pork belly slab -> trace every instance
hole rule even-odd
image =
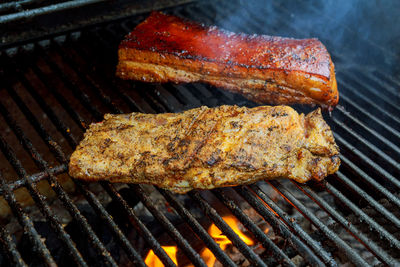
[[[150,114],[135,113],[118,115],[107,114],[102,122],[91,124],[83,139],[70,158],[69,173],[73,177],[89,181],[105,180],[115,182],[152,184],[179,193],[184,193],[193,189],[207,189],[252,183],[262,179],[289,178],[302,183],[312,179],[319,180],[337,171],[340,165],[339,152],[330,128],[323,119],[319,108],[305,116],[286,106],[262,106],[251,108],[232,106],[221,106],[213,109],[203,106],[180,113]]]
[[[297,39],[227,32],[214,26],[209,27],[174,16],[168,15],[158,12],[153,12],[147,19],[136,27],[121,43],[118,50],[119,60],[116,74],[123,79],[130,79],[148,82],[173,82],[177,83],[202,82],[226,89],[230,91],[242,94],[249,99],[258,103],[283,104],[316,104],[326,107],[332,107],[336,105],[339,99],[333,64],[325,46],[318,39]]]

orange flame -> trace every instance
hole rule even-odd
[[[164,265],[154,253],[153,250],[150,250],[145,259],[145,264],[148,266],[160,267],[164,267]],[[177,259],[176,255],[177,251],[177,247],[175,246],[162,246],[162,248],[176,265],[177,265]]]
[[[218,228],[214,223],[208,228],[208,232],[210,235],[220,247],[222,250],[226,250],[227,247],[232,243]],[[233,215],[223,216],[224,220],[231,228],[246,244],[250,246],[254,245],[254,241],[240,230],[238,225],[238,221]],[[207,266],[213,266],[216,260],[214,254],[207,248],[205,248],[200,251],[200,255],[203,259]],[[149,266],[153,266],[160,267],[164,266],[151,249],[145,259],[145,263]],[[177,247],[175,246],[161,246],[176,265],[177,263],[177,257],[176,259]]]
[[[219,230],[215,224],[213,224],[209,227],[208,232],[215,241],[219,245],[222,250],[225,250],[232,242]],[[254,241],[240,230],[238,226],[238,221],[233,215],[223,216],[224,220],[241,239],[248,245],[253,245]],[[214,255],[208,248],[204,248],[200,253],[201,256],[207,265],[208,266],[213,266],[216,260]]]

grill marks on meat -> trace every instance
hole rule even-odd
[[[184,193],[192,189],[208,189],[225,186],[231,186],[251,183],[259,180],[286,177],[303,183],[311,179],[320,180],[338,170],[340,164],[338,148],[329,127],[323,119],[319,109],[305,116],[286,106],[246,108],[234,106],[223,106],[215,108],[202,107],[175,114],[168,113],[155,115],[138,113],[119,115],[107,114],[101,123],[92,124],[85,134],[84,138],[70,158],[69,171],[71,176],[88,181],[105,180],[113,182],[142,183],[152,184],[179,193]]]
[[[213,27],[208,27],[173,16],[167,15],[154,11],[147,19],[136,27],[121,43],[119,49],[119,62],[117,68],[117,75],[124,79],[131,79],[149,82],[203,82],[239,93],[258,103],[289,104],[297,103],[310,104],[318,104],[324,106],[335,106],[339,99],[333,64],[329,54],[323,44],[316,39],[298,39],[275,37],[260,35],[237,34]]]

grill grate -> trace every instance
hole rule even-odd
[[[27,189],[35,204],[73,263],[80,266],[97,265],[117,266],[120,260],[79,204],[78,198],[87,203],[99,219],[97,223],[108,229],[116,244],[133,265],[144,266],[145,252],[151,249],[165,266],[175,266],[174,260],[166,253],[158,234],[122,193],[119,186],[103,182],[96,185],[107,195],[108,201],[103,201],[91,184],[61,179],[66,176],[68,156],[77,144],[86,128],[91,122],[101,120],[104,113],[125,113],[135,111],[150,113],[175,112],[202,105],[213,106],[223,104],[254,105],[243,98],[202,84],[168,85],[153,85],[122,81],[114,77],[117,46],[125,34],[147,16],[139,15],[131,18],[83,29],[2,52],[0,64],[0,121],[9,129],[0,133],[0,149],[8,163],[1,164],[0,192],[26,235],[37,258],[32,260],[16,244],[17,235],[5,226],[0,231],[0,240],[3,255],[12,265],[27,266],[40,262],[50,266],[69,265],[60,261],[49,241],[42,238],[34,219],[20,197],[20,189]],[[300,185],[288,180],[260,182],[254,185],[200,192],[194,191],[182,197],[161,189],[139,185],[130,185],[125,187],[142,205],[152,219],[165,231],[187,260],[196,266],[207,266],[199,252],[175,220],[155,203],[148,188],[169,204],[180,223],[188,226],[202,245],[208,248],[223,266],[234,266],[238,263],[222,249],[209,234],[203,221],[186,202],[196,203],[198,211],[210,223],[215,224],[252,266],[303,266],[335,266],[348,262],[361,266],[381,264],[394,266],[399,264],[400,237],[400,199],[396,193],[400,187],[399,174],[400,139],[399,96],[397,91],[400,81],[372,67],[350,66],[347,57],[353,50],[344,48],[338,52],[332,49],[341,96],[340,105],[328,119],[342,152],[340,172],[328,178],[323,185]],[[239,20],[224,22],[222,26],[237,32],[263,32],[266,22],[259,14],[278,14],[283,18],[290,18],[291,8],[274,3],[261,7],[259,12],[249,8],[248,14],[237,14],[237,6],[226,2],[215,4],[206,2],[173,8],[169,12],[209,24],[219,24],[218,18],[234,14]],[[254,247],[246,244],[224,220],[223,213],[230,211],[257,242],[267,250],[268,257],[256,253]],[[76,239],[63,224],[51,202],[51,198],[56,199],[77,225],[92,251],[88,253],[83,250]],[[313,31],[280,19],[279,24],[269,27],[278,35],[308,37]],[[245,202],[270,225],[273,235],[265,233],[242,208],[241,202]],[[397,57],[372,42],[364,41],[363,45],[377,50],[386,57]],[[135,229],[147,248],[146,250],[132,240],[127,229]],[[110,201],[116,202],[121,213],[116,215],[105,205]],[[43,180],[48,182],[51,193],[44,193],[40,184]],[[319,34],[328,47],[335,47],[332,40]],[[311,6],[305,8],[311,15],[319,12]],[[66,183],[72,183],[76,193],[67,189]],[[214,206],[213,198],[222,206]],[[300,263],[293,259],[300,254]],[[306,112],[306,107],[295,107]]]

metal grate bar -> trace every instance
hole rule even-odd
[[[365,90],[358,90],[358,92],[371,99],[373,99],[380,102],[386,102],[381,106],[385,109],[389,110],[389,106],[392,111],[395,111],[392,113],[400,112],[400,109],[393,100],[381,93],[377,93],[377,91],[372,88],[367,84],[366,83],[361,81],[354,75],[349,76],[346,72],[342,72],[340,76],[341,76],[341,80],[342,80],[348,84],[354,84],[354,86],[359,88],[363,88]],[[367,96],[367,92],[369,93]],[[392,97],[395,98],[397,97]]]
[[[160,259],[163,259],[164,262],[168,263],[169,266],[173,266],[174,265],[173,263],[164,252],[165,255],[165,256],[164,256],[161,256]],[[98,111],[94,109],[93,108],[94,112],[92,113],[99,113],[99,111]],[[166,255],[166,257],[170,260],[165,260],[165,257]],[[79,99],[81,100],[85,98],[80,97]],[[157,252],[155,252],[156,254],[158,256],[157,254],[161,254]],[[153,250],[156,251],[157,251],[157,249]],[[83,124],[84,125],[85,125],[84,121]],[[160,246],[160,250],[162,250],[161,248]],[[99,207],[96,208],[99,209]],[[170,264],[171,263],[173,264]]]
[[[110,97],[106,95],[102,89],[94,80],[89,77],[88,72],[84,72],[79,64],[75,64],[65,53],[61,52],[63,49],[56,41],[52,40],[50,46],[56,48],[59,53],[58,54],[62,59],[70,65],[77,76],[81,78],[81,80],[98,93],[100,94],[100,100],[114,113],[119,113],[118,109],[112,101]],[[57,63],[54,62],[51,57],[50,58],[44,50],[40,45],[40,50],[41,54],[45,57],[45,61],[54,69],[57,71],[58,75],[62,77],[64,80],[68,80],[70,81],[64,73],[60,68]],[[70,82],[73,84],[75,82]],[[98,116],[98,114],[95,115]]]
[[[17,249],[15,244],[7,230],[6,231],[5,227],[0,227],[0,244],[2,249],[2,253],[6,254],[8,258],[9,262],[10,265],[15,266],[22,267],[26,267],[28,266],[22,258],[20,254]]]
[[[16,91],[11,88],[7,86],[6,89],[9,94],[14,101],[27,119],[42,138],[51,151],[54,153],[58,161],[65,163],[67,161],[64,155],[56,152],[59,148],[58,144],[47,134],[45,129],[44,128],[38,121],[31,111],[29,109],[24,103],[20,96],[16,93]],[[21,176],[26,176],[27,174],[25,173]]]
[[[19,57],[16,59],[20,62],[24,62],[26,64],[21,64],[22,66],[26,65],[26,67],[30,67],[43,84],[54,97],[67,112],[78,126],[83,130],[87,128],[84,119],[72,107],[64,97],[58,90],[58,86],[51,81],[52,80],[47,79],[43,73],[36,64],[33,64],[33,62],[37,62],[32,58],[30,53],[24,53],[25,60]],[[40,98],[34,90],[29,90],[32,88],[26,87],[31,94],[34,99],[39,103],[41,102],[37,100]],[[53,114],[55,112],[50,112]]]
[[[385,151],[390,150],[391,150],[395,153],[400,156],[400,148],[395,144],[391,141],[384,137],[379,133],[375,130],[370,128],[358,119],[356,117],[352,116],[350,112],[346,112],[343,107],[340,106],[336,108],[338,110],[348,118],[354,123],[352,128],[356,128],[360,130],[364,130],[371,135],[376,138],[376,143],[380,142],[382,144],[380,145]],[[365,139],[369,137],[365,134],[364,133]]]
[[[164,101],[158,96],[162,95],[152,87],[147,84],[140,84],[140,87],[138,87],[134,84],[132,86],[134,90],[138,92],[138,98],[141,102],[141,104],[145,104],[147,106],[151,105],[152,107],[146,109],[153,113],[158,110],[165,113],[167,104],[171,109],[174,109],[173,105],[172,105]],[[117,48],[112,46],[108,41],[104,39],[104,35],[109,35],[110,35],[112,40],[116,39],[115,33],[108,30],[103,30],[103,35],[100,35],[99,31],[91,32],[89,36],[84,35],[82,38],[86,40],[85,38],[95,38],[99,43],[103,45],[105,50],[113,51]],[[111,86],[115,87],[115,83],[118,83],[115,79],[115,76],[108,70],[101,69],[107,80],[112,81],[114,84],[111,84]],[[103,56],[107,59],[109,64],[115,64],[112,54],[108,53]],[[136,111],[139,107],[135,101],[131,101],[131,98],[127,97],[129,98],[125,98],[130,106],[134,106]],[[82,47],[78,46],[73,48],[76,50],[81,52]],[[98,47],[90,47],[85,49],[90,51]],[[117,86],[115,90],[120,90]],[[139,109],[142,113],[144,110]],[[98,60],[98,58],[94,58],[94,60]],[[103,64],[99,64],[101,68]],[[173,101],[176,102],[176,100],[172,98]],[[141,99],[145,99],[144,103]],[[105,51],[103,50],[97,50],[100,51]]]
[[[261,202],[259,197],[251,192],[246,186],[235,188],[238,193],[273,227],[274,231],[283,237],[287,239],[303,258],[313,266],[323,266],[326,264],[330,266],[337,266],[333,258],[326,251],[322,249],[317,242],[313,240],[299,227],[293,228],[294,231],[288,228],[281,218],[282,210],[276,210],[266,203]],[[310,247],[304,244],[299,238],[301,236]],[[323,258],[324,263],[320,261],[319,257]],[[318,256],[318,258],[315,254],[315,252]]]
[[[375,145],[361,136],[361,135],[357,133],[352,129],[339,120],[333,117],[332,116],[332,121],[337,125],[339,126],[352,136],[362,143],[364,146],[369,148],[371,152],[378,155],[393,167],[395,170],[400,172],[400,164],[391,157],[385,153]],[[337,134],[337,130],[336,132],[333,134]]]
[[[157,110],[159,112],[164,113],[167,111],[165,107],[157,100],[157,98],[152,95],[152,92],[150,92],[151,86],[146,84],[142,84],[144,85],[135,85],[134,87],[135,89],[138,93],[139,97],[142,97],[146,102],[150,103],[150,105],[153,111]]]
[[[224,235],[226,235],[239,250],[250,262],[256,266],[266,266],[266,264],[260,259],[258,255],[251,250],[248,246],[229,226],[220,216],[216,210],[209,205],[209,203],[204,200],[197,191],[193,192],[188,192],[189,196],[196,201],[196,203],[200,206],[203,211],[216,225],[220,229]]]
[[[325,236],[333,242],[351,261],[357,265],[362,266],[366,266],[368,265],[360,255],[352,248],[345,242],[341,239],[323,223],[309,210],[299,201],[283,186],[279,182],[275,181],[268,181],[269,184],[287,201],[300,212],[311,222],[319,229],[323,232]],[[256,188],[260,191],[262,189]]]
[[[335,133],[335,138],[338,143],[343,145],[344,146],[350,151],[355,154],[359,158],[369,165],[375,170],[385,179],[389,181],[394,185],[399,188],[400,188],[400,181],[398,180],[392,175],[365,155],[355,147],[345,140],[342,136],[337,133]]]
[[[111,86],[120,93],[124,101],[128,104],[132,111],[136,111],[148,113],[155,113],[154,108],[150,106],[149,102],[152,104],[157,105],[157,107],[161,106],[154,103],[154,99],[147,101],[149,97],[146,95],[137,95],[135,101],[129,96],[125,93],[120,90],[115,84],[117,83],[114,76],[110,75],[110,72],[105,70],[101,68],[101,63],[99,68],[102,72],[105,78],[106,76],[108,81],[114,81],[114,83],[107,83],[108,86]],[[108,42],[104,40],[102,36],[95,34],[96,39],[99,41],[99,44],[103,45],[106,50],[113,50]],[[85,49],[81,46],[77,46],[73,49],[79,52],[78,55],[88,54],[91,55],[87,49]],[[132,85],[133,94],[139,91],[135,84]],[[111,60],[111,54],[107,54],[103,56]],[[98,58],[93,58],[93,60],[98,60]],[[95,48],[90,49],[97,49],[97,47],[93,47]],[[85,59],[80,62],[85,62]],[[90,68],[85,68],[88,69]],[[146,85],[141,85],[144,86]]]
[[[400,119],[394,114],[390,112],[385,110],[381,105],[379,105],[372,100],[361,94],[355,88],[341,80],[340,81],[337,86],[340,86],[346,89],[345,93],[349,98],[357,100],[361,100],[371,107],[373,107],[368,110],[377,112],[380,115],[384,116],[386,121],[390,122],[393,121],[393,122],[396,126],[400,125]],[[353,97],[350,96],[353,95]]]
[[[33,251],[37,252],[40,257],[44,261],[47,266],[57,266],[49,251],[43,242],[40,236],[34,227],[32,220],[28,217],[19,204],[16,199],[14,193],[10,189],[6,183],[4,178],[0,171],[0,185],[2,188],[4,199],[6,200],[12,211],[17,218],[21,226],[23,226],[28,237],[33,246],[32,247]]]
[[[124,92],[120,90],[118,86],[113,83],[114,79],[104,79],[91,69],[91,66],[87,65],[87,60],[83,59],[80,55],[89,55],[88,51],[83,51],[81,46],[75,47],[74,49],[68,50],[65,48],[69,43],[64,43],[63,47],[56,41],[52,41],[52,44],[57,51],[60,56],[75,70],[82,80],[87,80],[87,82],[100,89],[102,87],[98,83],[101,79],[104,83],[104,87],[109,88],[116,90],[122,99],[127,103],[129,107],[132,111],[136,111],[145,112],[145,110],[129,96]],[[119,113],[115,108],[115,107],[107,96],[103,96],[102,99],[111,110],[115,113]],[[143,102],[143,104],[148,105],[148,104]]]
[[[298,225],[296,221],[291,218],[285,213],[284,214],[277,205],[277,204],[272,201],[265,193],[264,191],[260,189],[257,185],[251,185],[250,188],[257,194],[260,199],[264,201],[267,205],[277,212],[278,216],[283,219],[285,223],[291,227],[293,229],[297,231],[298,235],[311,239],[307,233],[305,233],[303,229]],[[345,246],[341,240],[336,235],[332,233],[328,233],[326,230],[325,235],[329,238],[333,239],[335,243],[338,242],[342,243],[341,244],[335,244],[341,249]],[[364,261],[361,257],[359,260],[356,256],[355,258],[356,262],[361,263],[365,262]],[[327,262],[328,265],[337,265],[332,258],[331,262]],[[313,239],[311,245],[315,246],[315,242]],[[323,226],[319,225],[318,227],[325,228],[323,231],[327,229]],[[308,216],[307,220],[308,219],[312,222]],[[319,247],[319,245],[316,246]],[[340,247],[343,246],[342,248]],[[349,248],[344,248],[347,249]]]
[[[345,184],[350,188],[351,188],[365,200],[367,201],[370,206],[380,213],[389,221],[393,223],[393,225],[400,229],[400,221],[398,218],[394,217],[392,213],[390,212],[375,200],[368,194],[358,186],[354,183],[340,171],[338,171],[336,176]]]
[[[390,91],[398,96],[398,89],[397,89],[400,83],[395,77],[389,76],[386,74],[382,72],[377,70],[372,70],[374,71],[371,71],[373,75],[371,76],[370,77],[377,81],[381,83],[385,83],[386,86],[384,86],[385,89]]]
[[[34,3],[39,1],[37,0],[17,0],[19,1],[15,1],[3,3],[0,4],[0,11],[4,11],[6,10],[13,9],[19,11],[21,10],[23,5]]]
[[[395,237],[380,226],[369,216],[359,208],[338,190],[334,187],[328,183],[326,185],[326,189],[336,197],[339,201],[343,203],[353,211],[355,215],[356,215],[364,221],[379,234],[379,236],[383,237],[388,241],[391,246],[395,246],[396,248],[400,249],[400,243]]]
[[[82,184],[78,182],[75,182],[78,187],[84,194],[92,205],[92,206],[98,214],[99,213],[102,218],[107,222],[111,229],[111,230],[126,251],[128,256],[129,257],[135,262],[140,265],[144,265],[143,261],[142,261],[140,256],[133,248],[129,243],[129,241],[125,238],[120,230],[116,225],[110,218],[109,215],[98,201],[92,194],[92,193],[83,188]],[[59,154],[63,153],[59,150],[55,151]],[[74,146],[78,145],[76,143],[72,145]],[[71,134],[67,132],[66,134]]]
[[[388,199],[391,203],[395,205],[400,209],[400,199],[394,195],[388,190],[377,182],[371,177],[363,171],[343,155],[342,154],[340,158],[342,162],[342,164],[345,164],[351,168],[353,174],[359,175],[358,176],[362,179],[367,182]]]
[[[214,194],[220,201],[224,203],[225,206],[229,208],[229,209],[241,222],[247,229],[251,231],[254,235],[262,244],[265,248],[272,251],[274,256],[280,260],[283,266],[295,266],[285,253],[275,245],[266,235],[260,228],[256,226],[246,214],[237,206],[235,202],[227,197],[223,190],[219,189],[215,189]],[[271,264],[276,264],[276,262],[271,262]],[[275,261],[275,257],[271,260]]]
[[[200,256],[190,245],[187,241],[172,224],[163,213],[158,210],[153,204],[151,200],[144,192],[140,185],[130,185],[129,186],[138,196],[142,202],[146,207],[161,224],[167,231],[170,236],[185,253],[185,254],[191,261],[195,266],[206,266],[203,260]]]
[[[376,256],[383,262],[389,265],[393,265],[396,261],[382,249],[369,239],[346,219],[342,216],[326,202],[316,193],[308,186],[304,185],[300,185],[294,182],[293,183],[307,195],[325,211],[337,221],[351,234],[357,239],[366,247]]]
[[[357,82],[370,89],[374,91],[379,91],[383,94],[384,94],[387,100],[396,105],[400,99],[399,93],[390,86],[384,86],[384,83],[379,79],[378,79],[372,75],[366,75],[358,68],[350,68],[352,74],[351,77],[355,79]]]
[[[68,102],[57,89],[58,86],[47,79],[43,71],[31,62],[36,62],[38,58],[36,54],[36,58],[35,56],[26,62],[31,63],[30,66],[35,73],[42,82],[49,90],[55,97],[56,99],[71,116],[77,124],[82,130],[85,130],[87,126],[84,119],[74,110],[71,107]],[[84,103],[84,107],[94,116],[98,119],[102,118],[102,114],[94,107],[90,101],[88,96],[82,92],[79,92],[79,86],[70,82],[63,73],[62,78],[63,80],[68,86],[74,94],[80,101]],[[36,46],[41,52],[41,46],[36,44]],[[50,67],[56,67],[50,61]],[[25,54],[26,57],[32,56],[30,55]],[[49,64],[49,61],[45,62]]]
[[[29,19],[38,16],[56,12],[68,9],[75,8],[87,5],[104,1],[105,0],[73,0],[46,6],[33,9],[25,10],[21,12],[14,13],[0,16],[0,24],[3,24],[23,19]]]
[[[17,75],[18,79],[25,88],[35,100],[42,109],[49,117],[52,122],[67,141],[72,148],[74,147],[77,142],[73,136],[69,134],[64,134],[69,132],[69,128],[60,120],[56,118],[55,113],[51,107],[49,107],[42,97],[35,90],[15,63],[10,58],[5,56],[6,60],[10,63],[11,67],[8,69],[13,69]],[[23,101],[18,100],[16,104]],[[11,73],[10,74],[11,76],[15,76]],[[29,116],[32,117],[32,115]]]
[[[25,179],[31,181],[32,183],[36,183],[48,177],[50,173],[54,175],[59,175],[57,174],[65,173],[67,170],[67,166],[66,164],[62,164],[52,168],[50,168],[48,173],[46,172],[39,172],[32,175],[26,176]],[[24,180],[16,180],[12,182],[7,183],[11,191],[15,191],[14,190],[19,188],[25,186],[26,181]],[[3,192],[1,188],[0,187],[0,196]]]
[[[85,218],[83,216],[71,200],[59,183],[54,175],[49,174],[48,179],[50,184],[70,214],[81,226],[83,230],[84,230],[93,246],[98,250],[99,254],[103,257],[105,261],[112,265],[117,266],[117,265],[103,245],[95,234]],[[15,121],[7,111],[0,104],[0,111],[6,121],[18,138],[33,160],[39,168],[46,172],[47,172],[49,168],[47,163],[43,159],[42,157],[34,147],[30,141],[25,135],[21,128],[17,125]]]
[[[389,134],[397,138],[400,138],[400,132],[391,126],[375,116],[355,102],[350,100],[345,94],[341,93],[341,100],[345,102],[346,103],[346,107],[352,107],[359,112],[369,119],[374,121],[377,125],[379,125],[389,132]],[[339,106],[335,107],[342,112],[347,112],[343,107]]]
[[[94,195],[93,193],[86,189],[83,184],[77,181],[75,182],[78,186],[78,187],[83,194],[94,209],[106,223],[109,227],[114,235],[121,245],[134,266],[146,266],[143,260],[139,254],[134,248],[115,222],[112,219],[110,215],[104,208],[98,199]]]
[[[140,112],[145,113],[147,109],[148,110],[151,108],[145,109],[141,107],[144,105],[138,103],[131,98],[133,97],[131,97],[124,92],[121,92],[119,88],[118,87],[117,91],[121,96],[125,103],[127,103],[127,104],[132,112]]]
[[[175,228],[166,221],[164,222],[167,223],[163,226],[168,230],[170,230],[172,235],[176,235],[176,242],[181,245],[183,250],[188,250],[185,252],[190,254],[188,256],[192,261],[199,266],[202,266],[202,260],[198,254],[197,253],[193,253],[193,255],[190,255],[191,251],[190,252],[191,248],[188,243],[185,244],[185,240],[183,238]],[[112,110],[116,113],[122,113],[122,111],[115,107],[111,102],[109,97],[104,94],[99,87],[96,87],[97,91],[100,93],[100,97],[103,102],[104,103],[110,106]],[[52,68],[57,68],[58,70],[59,75],[62,75],[62,72],[52,63],[48,60],[46,60],[49,64],[50,66],[51,63]],[[146,198],[145,194],[141,194],[140,198],[141,197]],[[188,245],[189,245],[189,249],[183,249],[183,248]],[[63,76],[64,80],[68,80],[65,76],[64,78]],[[158,212],[155,213],[158,214]],[[156,215],[159,216],[161,215]]]
[[[80,266],[87,266],[80,253],[76,248],[75,243],[71,239],[68,233],[66,233],[61,224],[57,219],[54,214],[50,209],[43,196],[39,192],[35,184],[26,179],[27,174],[25,170],[12,149],[5,141],[1,135],[0,138],[0,148],[3,153],[6,157],[17,173],[20,178],[24,180],[27,188],[30,194],[35,201],[39,208],[42,213],[50,223],[50,225],[57,234],[61,239],[64,244],[68,249],[69,252],[76,264]],[[0,103],[0,109],[3,109],[2,105]]]
[[[83,188],[81,183],[76,182],[76,184],[84,194],[96,211],[108,224],[111,230],[116,237],[119,242],[120,242],[127,253],[128,256],[135,264],[145,266],[139,254],[135,250],[129,243],[129,242],[114,222],[110,218],[108,213],[102,207],[100,203],[92,194],[92,193]],[[68,136],[71,135],[69,132],[63,133]],[[74,148],[78,143],[72,143]],[[57,150],[58,154],[63,153]],[[59,119],[55,117],[55,119],[59,121]],[[22,102],[21,98],[20,100],[21,104]],[[34,121],[34,117],[31,121]],[[66,129],[63,130],[67,131]],[[70,139],[73,140],[75,139]]]
[[[296,233],[304,239],[309,245],[314,247],[317,251],[320,250],[324,253],[328,253],[326,251],[322,250],[322,249],[319,244],[308,235],[297,223],[279,208],[277,204],[270,199],[258,186],[254,185],[252,186],[250,186],[250,187],[262,201],[263,201],[278,214],[279,217],[291,228],[296,231]],[[331,260],[326,262],[329,266],[329,264],[337,265],[334,262],[333,258],[329,255],[327,259]],[[325,257],[328,255],[324,255]]]
[[[176,111],[175,107],[168,101],[172,101],[178,105],[180,105],[178,100],[171,96],[167,99],[163,99],[162,97],[159,97],[163,95],[157,90],[163,90],[166,92],[162,87],[158,86],[156,89],[146,84],[142,84],[137,89],[136,85],[132,85],[140,95],[139,97],[148,100],[145,102],[152,104],[151,112],[155,113],[155,109],[161,112],[166,112],[167,107],[171,112]],[[107,40],[105,40],[103,35],[109,35],[111,39],[119,38],[115,36],[116,33],[109,30],[103,30],[104,34],[100,35],[98,31],[92,33],[99,42],[104,45],[105,50],[115,50]],[[107,79],[115,82],[115,76],[111,75],[110,70],[102,70]],[[112,54],[106,54],[105,57],[109,60],[110,64],[114,64],[113,60]],[[135,103],[129,100],[131,99],[125,99],[129,101],[128,104],[131,106]],[[80,50],[82,47],[75,47],[76,50]]]
[[[171,205],[186,222],[203,241],[206,245],[213,253],[220,262],[225,266],[236,266],[235,264],[226,254],[213,239],[205,230],[189,211],[180,203],[176,199],[171,193],[166,191],[162,189],[158,189],[159,191]]]
[[[88,95],[78,88],[81,87],[66,76],[66,75],[55,63],[50,60],[48,56],[41,46],[38,44],[35,48],[38,53],[35,53],[36,56],[41,55],[41,59],[54,71],[65,85],[69,88],[76,98],[80,100],[84,106],[97,120],[101,120],[103,117],[103,115],[93,103],[90,99]]]
[[[176,84],[169,84],[169,89],[172,91],[173,95],[177,96],[180,100],[181,98],[183,103],[188,103],[187,107],[192,108],[198,107],[201,103],[199,99],[196,97],[184,86]]]
[[[56,48],[63,60],[69,64],[78,76],[79,77],[95,91],[100,94],[100,98],[103,103],[114,113],[122,113],[122,111],[118,108],[115,105],[112,101],[110,97],[106,95],[99,85],[89,76],[87,71],[82,69],[82,68],[79,64],[75,64],[75,62],[66,54],[58,43],[52,40],[51,44]]]
[[[121,205],[128,216],[133,222],[132,224],[139,230],[139,232],[144,238],[147,243],[153,251],[162,262],[165,266],[176,266],[174,262],[171,259],[161,247],[159,243],[148,229],[139,219],[135,214],[135,212],[115,189],[115,188],[108,183],[101,182],[101,184],[103,187],[112,198],[115,201]]]

